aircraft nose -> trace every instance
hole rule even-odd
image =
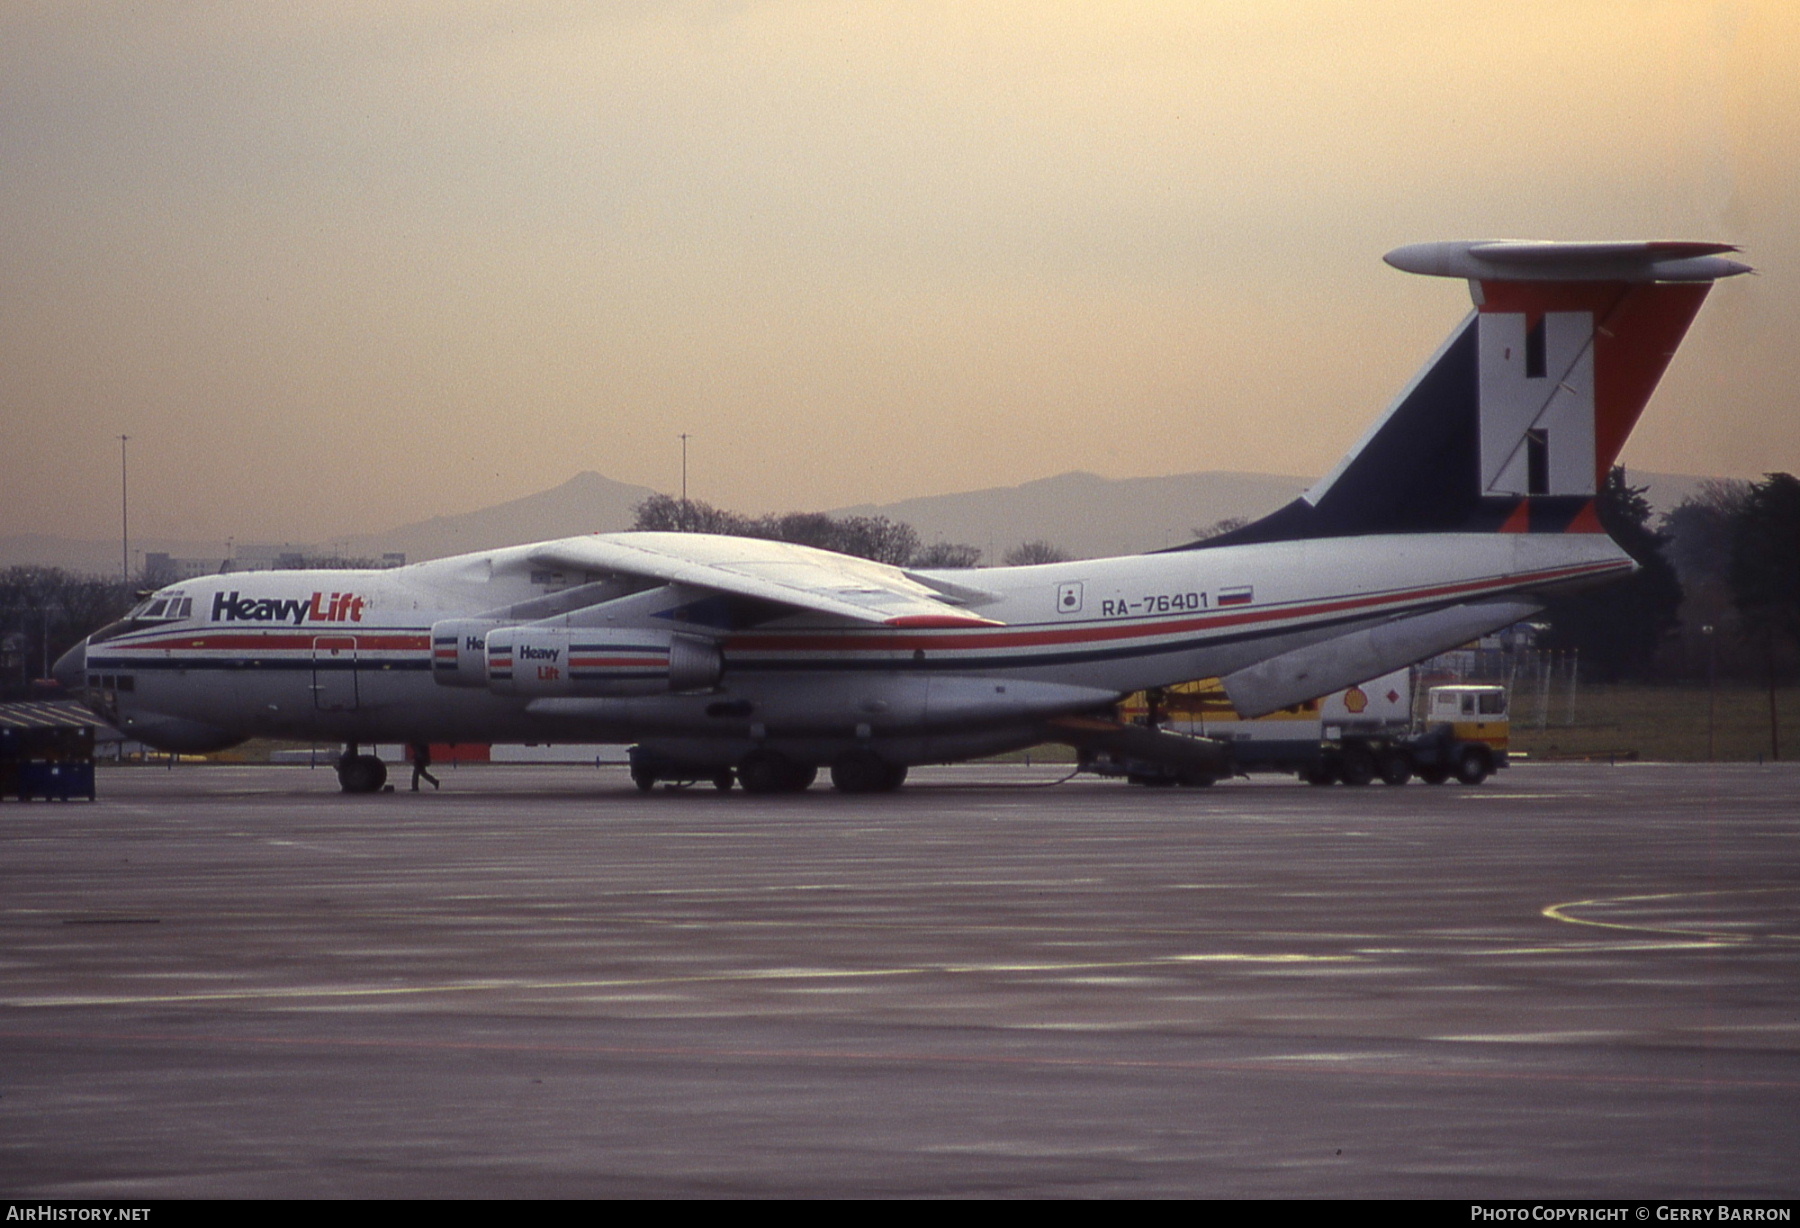
[[[67,692],[78,692],[85,687],[87,641],[85,638],[59,657],[52,669],[51,674]]]

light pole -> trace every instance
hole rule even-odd
[[[128,586],[130,582],[130,560],[128,518],[128,475],[126,446],[129,436],[122,433],[119,437],[121,445],[121,521],[122,543],[122,579]]]
[[[688,531],[688,442],[691,434],[684,432],[679,435],[681,443],[681,500],[680,527],[683,532]]]

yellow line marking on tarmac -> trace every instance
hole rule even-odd
[[[1222,954],[1186,955],[1169,957],[1169,962],[1237,962],[1260,963],[1298,963],[1363,962],[1365,957],[1359,954],[1325,955],[1292,954],[1256,955],[1220,953]]]
[[[499,979],[406,986],[320,988],[294,987],[164,994],[75,996],[7,999],[0,1004],[13,1007],[113,1006],[235,1001],[271,1001],[317,999],[373,999],[493,991],[528,992],[619,989],[735,982],[830,980],[858,980],[939,974],[964,975],[986,973],[1063,973],[1165,966],[1197,962],[1285,963],[1308,962],[1360,962],[1361,956],[1215,954],[1166,956],[1139,960],[1062,963],[992,964],[947,964],[881,969],[844,970],[792,968],[667,977],[634,977],[588,980],[516,981]]]
[[[1793,890],[1789,888],[1773,887],[1755,889],[1660,893],[1629,896],[1599,897],[1550,905],[1541,910],[1541,915],[1549,919],[1566,923],[1627,932],[1666,935],[1689,940],[1682,945],[1705,946],[1746,945],[1761,938],[1782,942],[1796,942],[1796,936],[1783,934],[1761,935],[1678,927],[1603,921],[1568,915],[1565,910],[1577,908],[1718,896],[1765,894]]]
[[[1479,957],[1499,957],[1533,955],[1576,955],[1633,951],[1665,951],[1712,948],[1721,944],[1715,942],[1691,938],[1686,941],[1661,941],[1649,940],[1587,943],[1583,944],[1505,948],[1471,951],[1466,954]]]

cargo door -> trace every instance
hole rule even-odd
[[[318,636],[313,640],[312,685],[316,709],[327,712],[355,711],[359,705],[359,697],[356,636]]]

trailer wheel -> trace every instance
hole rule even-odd
[[[1337,777],[1333,766],[1328,760],[1311,767],[1303,769],[1298,773],[1299,778],[1309,785],[1317,787],[1329,786],[1334,783]]]
[[[1443,785],[1448,779],[1450,774],[1448,769],[1440,765],[1420,766],[1417,774],[1422,781],[1429,785]]]
[[[1344,784],[1351,786],[1367,786],[1376,776],[1376,762],[1369,751],[1361,747],[1352,747],[1342,752],[1339,774]]]
[[[1411,778],[1413,771],[1410,759],[1402,750],[1390,750],[1381,755],[1377,762],[1378,773],[1384,784],[1396,787],[1405,785]]]
[[[1488,754],[1484,748],[1477,746],[1466,746],[1459,750],[1456,759],[1456,776],[1460,784],[1471,786],[1480,785],[1490,773],[1490,764]]]

